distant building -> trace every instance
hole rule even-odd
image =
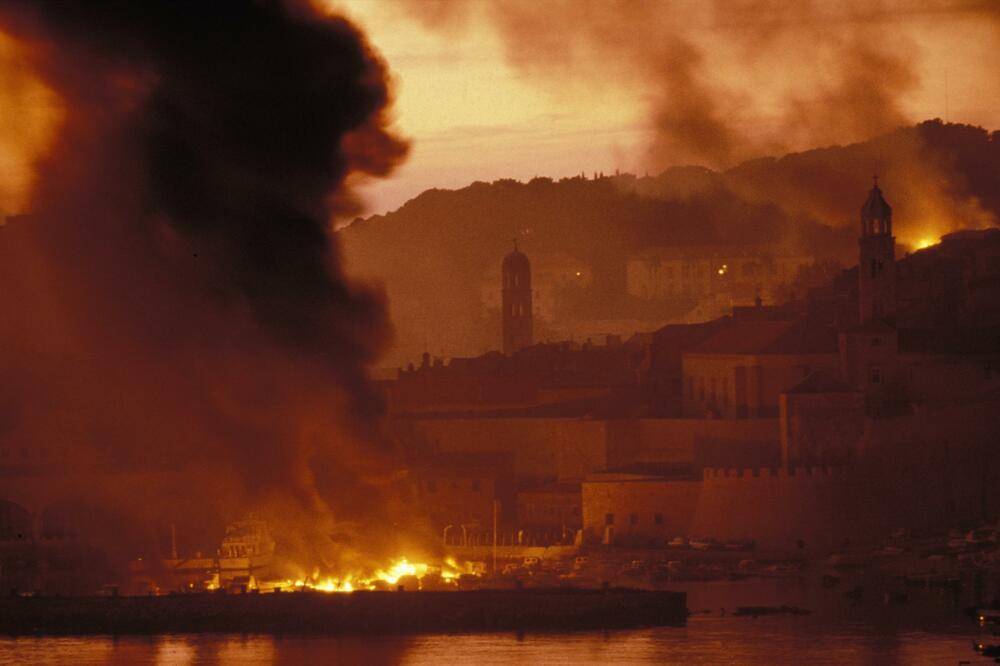
[[[892,210],[883,196],[876,179],[875,183],[861,210],[861,235],[859,239],[859,303],[861,324],[865,325],[872,321],[895,316],[896,292],[895,239],[892,234]]]
[[[495,502],[499,502],[497,519],[502,524],[511,525],[516,512],[512,470],[512,455],[500,452],[447,452],[425,457],[414,465],[411,476],[416,498],[434,529],[443,530],[451,526],[454,531],[453,538],[463,531],[468,538],[471,530],[479,531],[489,528],[492,523]]]
[[[531,345],[533,336],[533,320],[531,274],[530,264],[527,257],[517,249],[516,240],[514,250],[502,260],[502,349],[505,355],[512,354]]]
[[[783,468],[788,469],[799,467],[809,468],[826,465],[846,466],[856,462],[860,459],[864,425],[864,401],[862,393],[852,388],[829,373],[818,370],[781,394],[779,419]]]
[[[778,415],[780,394],[818,369],[833,373],[838,372],[837,334],[835,329],[804,317],[789,320],[735,320],[682,355],[684,382],[684,415],[693,418],[772,418]]]
[[[712,245],[708,246],[686,246],[654,247],[628,259],[626,267],[626,287],[629,295],[642,299],[689,299],[715,306],[718,311],[710,313],[703,319],[717,316],[736,303],[750,303],[757,297],[771,302],[778,287],[793,280],[798,270],[812,261],[810,257],[790,254],[774,246]]]
[[[686,291],[719,289],[725,301],[740,276],[752,305],[730,307],[730,314],[695,324],[673,324],[623,339],[609,335],[606,344],[568,342],[530,345],[515,352],[424,363],[400,372],[388,393],[397,437],[415,457],[468,454],[508,456],[516,496],[517,527],[557,537],[580,526],[589,543],[657,544],[678,535],[701,535],[724,539],[754,538],[762,545],[795,549],[801,539],[814,548],[837,548],[847,539],[866,544],[901,526],[928,533],[997,518],[1000,502],[1000,463],[994,454],[1000,399],[1000,229],[965,231],[943,236],[941,243],[896,260],[891,207],[876,184],[861,207],[858,264],[799,301],[770,306],[757,299],[752,253],[718,263],[720,256],[690,258],[688,274],[633,270],[632,279],[648,279],[648,298],[680,298]],[[448,480],[450,518],[482,524],[491,505],[481,501],[471,481]],[[527,259],[517,251],[504,262],[505,345],[508,339],[513,289],[527,285]],[[792,262],[774,273],[790,278],[797,269]],[[507,266],[525,268],[515,279]],[[468,477],[486,477],[476,469]]]

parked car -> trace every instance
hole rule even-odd
[[[667,546],[673,548],[682,548],[687,547],[688,543],[684,536],[677,536],[667,542]]]
[[[531,568],[535,567],[539,565],[540,561],[538,557],[525,557],[523,561],[523,566],[526,568]]]

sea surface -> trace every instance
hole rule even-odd
[[[967,594],[941,590],[908,590],[905,604],[886,600],[883,591],[866,586],[861,602],[846,598],[844,583],[828,590],[815,581],[790,580],[731,583],[703,583],[677,587],[689,591],[689,606],[694,613],[685,626],[608,632],[432,635],[405,637],[279,637],[252,635],[165,635],[146,637],[120,637],[0,638],[0,664],[161,664],[165,665],[212,664],[264,665],[269,664],[447,664],[481,666],[492,664],[795,664],[864,664],[868,665],[994,663],[973,651],[972,643],[985,635],[975,620],[964,613]],[[773,605],[790,604],[809,609],[809,615],[787,615],[752,618],[732,615],[740,605]]]

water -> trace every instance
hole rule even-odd
[[[697,584],[689,586],[689,607],[694,611],[711,611],[694,615],[685,627],[561,634],[480,634],[403,637],[290,637],[213,635],[134,637],[0,638],[0,664],[152,664],[175,665],[200,664],[335,664],[396,665],[448,664],[478,666],[493,664],[724,664],[923,664],[994,663],[975,654],[970,645],[980,635],[978,625],[960,611],[965,600],[948,593],[924,590],[912,591],[907,605],[885,604],[878,590],[866,590],[866,598],[857,604],[844,598],[843,589],[821,590],[819,584],[793,580],[744,583]],[[738,604],[795,604],[813,610],[808,616],[735,617],[730,613]]]

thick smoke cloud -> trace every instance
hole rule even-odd
[[[544,86],[589,85],[595,93],[635,101],[634,91],[641,89],[651,138],[646,164],[651,170],[689,163],[725,168],[752,157],[866,139],[924,118],[911,117],[905,106],[906,97],[924,86],[941,84],[922,80],[921,47],[928,23],[988,21],[1000,27],[1000,17],[993,3],[956,0],[933,2],[780,2],[773,0],[716,0],[712,2],[645,2],[641,0],[553,0],[545,3],[517,0],[458,3],[445,0],[416,0],[405,4],[407,12],[424,26],[448,34],[483,22],[492,26],[504,41],[508,61]]]
[[[349,552],[330,541],[333,532],[357,536],[358,521],[381,522],[395,510],[378,433],[379,398],[366,379],[366,367],[386,345],[390,333],[380,298],[347,283],[329,232],[331,214],[349,212],[354,204],[344,180],[352,174],[386,175],[406,154],[406,145],[389,130],[386,69],[353,26],[342,19],[317,15],[307,3],[238,1],[182,2],[175,0],[40,3],[0,1],[2,30],[19,43],[35,75],[60,97],[64,113],[57,137],[40,164],[29,216],[0,228],[3,261],[0,370],[6,378],[0,429],[4,444],[57,458],[75,473],[47,475],[55,496],[80,497],[146,527],[156,520],[176,520],[183,534],[253,510],[268,514],[311,567]],[[88,473],[109,470],[148,475],[148,482],[88,483]]]

